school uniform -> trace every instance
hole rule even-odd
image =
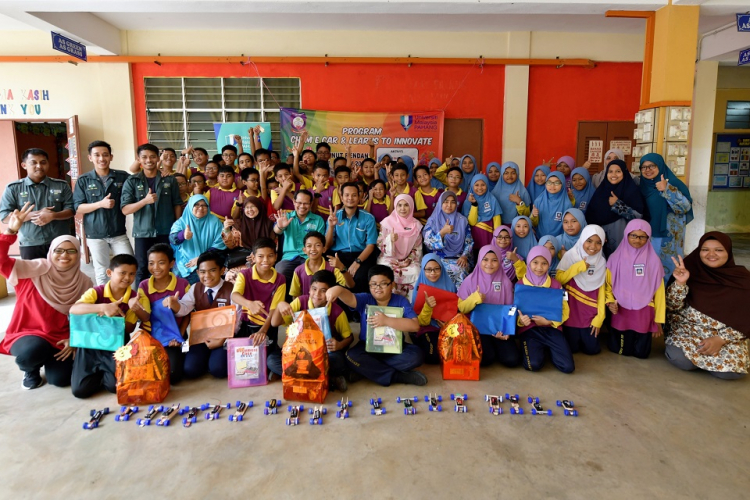
[[[325,219],[330,215],[331,208],[336,205],[333,202],[336,191],[332,184],[326,183],[323,189],[319,190],[314,186],[310,189],[317,202],[315,208],[314,213]]]
[[[389,213],[389,208],[391,205],[391,199],[389,195],[385,195],[387,196],[382,201],[374,199],[371,199],[368,212],[374,217],[376,222],[376,226],[379,231],[380,228],[380,224],[384,219],[388,217]]]
[[[296,212],[288,213],[289,223],[283,230],[283,251],[281,257],[276,264],[276,269],[284,277],[288,290],[291,286],[294,272],[297,267],[305,262],[305,255],[303,251],[304,245],[304,239],[307,234],[311,232],[319,232],[325,235],[325,223],[322,217],[310,212],[306,215],[304,220],[300,219]]]
[[[210,349],[206,343],[191,345],[184,357],[184,376],[189,379],[197,378],[208,372],[216,378],[227,378],[227,353],[225,348]],[[178,317],[185,317],[193,311],[200,311],[232,305],[231,296],[234,284],[220,280],[216,286],[207,289],[200,281],[191,287],[187,294],[179,300],[180,308],[176,315]]]
[[[223,222],[227,217],[231,218],[231,212],[234,206],[236,200],[240,194],[240,190],[233,186],[232,189],[225,189],[218,186],[209,189],[204,195],[208,201],[211,213],[219,218]]]
[[[87,398],[95,394],[102,388],[111,393],[116,393],[115,361],[112,352],[98,349],[78,348],[74,359],[71,380],[71,387],[73,395],[78,398]],[[94,304],[109,304],[118,300],[113,297],[109,282],[87,290],[77,303]],[[132,293],[137,293],[140,306],[150,313],[150,303],[141,291],[134,292],[129,286],[122,297],[122,303],[118,306],[125,316],[125,325],[135,325],[138,321],[137,315],[130,309],[128,304]],[[125,343],[129,342],[129,334],[126,333]]]
[[[290,297],[298,297],[302,295],[309,295],[312,277],[315,272],[325,270],[333,272],[338,285],[347,287],[345,278],[340,270],[331,266],[324,257],[320,267],[314,270],[309,268],[309,259],[295,269],[289,293]]]
[[[258,274],[255,266],[249,269],[243,269],[237,276],[232,293],[238,293],[248,300],[262,302],[265,309],[269,313],[277,307],[278,303],[284,300],[286,293],[286,282],[284,277],[273,268],[271,277],[267,280],[262,279]],[[267,366],[269,370],[277,375],[281,376],[282,372],[281,357],[281,350],[278,344],[278,328],[269,328],[267,335]],[[248,309],[243,307],[241,318],[241,326],[237,337],[248,337],[259,331],[266,321],[266,317],[259,315],[252,315]]]
[[[355,293],[356,303],[356,309],[361,318],[362,329],[361,327],[359,342],[347,351],[346,356],[349,368],[364,377],[383,386],[390,386],[394,375],[398,372],[407,372],[417,368],[423,364],[424,356],[421,349],[415,345],[404,342],[402,354],[382,354],[370,353],[366,351],[367,305],[377,305],[376,299],[368,293]],[[418,318],[408,300],[402,296],[393,293],[387,307],[403,307],[403,318]]]
[[[663,281],[646,307],[637,310],[627,309],[621,305],[619,305],[617,314],[611,315],[611,325],[608,346],[611,351],[618,354],[644,359],[649,357],[652,344],[652,332],[658,331],[657,323],[661,324],[665,323],[666,309],[665,289]],[[615,295],[609,295],[607,303],[616,301]],[[608,287],[612,287],[611,273],[608,277]]]
[[[291,211],[295,210],[294,202],[294,198],[295,194],[300,188],[299,183],[295,183],[291,191],[287,191],[281,206],[281,210]],[[270,200],[272,204],[278,199],[281,187],[275,189],[270,192]]]
[[[430,191],[426,193],[422,192],[421,188],[416,189],[414,194],[415,206],[416,211],[424,210],[425,213],[424,217],[418,219],[424,226],[427,220],[432,214],[442,193],[445,190],[432,187]]]

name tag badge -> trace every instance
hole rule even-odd
[[[555,217],[554,220],[557,221],[562,221],[562,212],[559,212],[559,211],[555,213]]]
[[[404,227],[404,230],[408,230],[406,231],[413,229],[410,227]]]
[[[587,270],[587,274],[590,276],[593,276],[596,268],[592,267]]]
[[[585,210],[586,206],[587,206],[587,202],[584,201],[580,203],[580,205],[579,209],[581,210]]]
[[[645,276],[645,265],[643,264],[635,264],[634,266],[635,272],[636,277],[641,277]]]
[[[502,282],[492,282],[493,290],[495,292],[501,292],[502,290]]]
[[[516,314],[517,309],[516,306],[512,306],[514,307],[511,307],[508,313],[508,316],[512,316]]]
[[[226,299],[218,298],[215,301],[218,303],[226,303],[227,301]]]
[[[487,212],[491,211],[491,206],[489,202],[485,202],[484,205],[484,211]]]
[[[568,301],[568,292],[566,291],[564,291],[563,298],[564,301]]]

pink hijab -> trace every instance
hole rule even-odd
[[[93,287],[92,281],[80,269],[80,244],[76,237],[70,236],[59,236],[52,241],[48,252],[47,259],[16,260],[8,281],[11,285],[16,286],[21,279],[31,279],[41,296],[49,305],[62,314],[68,315],[71,307],[88,289]],[[79,252],[79,260],[78,265],[64,272],[59,271],[52,263],[52,257],[56,248],[66,242],[72,243]]]
[[[513,290],[513,285],[503,269],[502,262],[502,257],[498,255],[491,245],[485,245],[479,251],[477,263],[472,273],[465,278],[458,290],[458,295],[460,299],[464,300],[478,289],[485,297],[484,303],[489,304],[503,305],[512,304],[514,295]],[[497,270],[491,275],[482,270],[481,265],[482,259],[490,252],[495,253],[500,264]]]
[[[384,236],[391,234],[397,234],[398,238],[393,244],[393,258],[400,260],[406,259],[420,240],[423,226],[418,220],[413,217],[415,205],[410,195],[402,194],[396,197],[393,204],[393,210],[390,215],[381,221],[381,231]],[[401,200],[405,201],[409,204],[410,210],[406,218],[398,215],[396,207]]]
[[[609,258],[607,264],[612,276],[612,292],[620,306],[630,310],[640,310],[648,305],[663,282],[664,274],[663,266],[650,241],[637,250],[631,246],[628,239],[630,233],[637,230],[644,231],[650,238],[652,233],[650,224],[642,219],[634,219],[629,222],[625,228],[623,240]]]

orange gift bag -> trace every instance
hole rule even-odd
[[[479,380],[479,372],[482,355],[482,348],[478,331],[466,316],[462,314],[457,314],[440,329],[438,343],[444,380]]]
[[[168,355],[161,343],[142,329],[133,333],[130,342],[116,351],[114,355],[116,362],[116,387],[118,404],[125,405],[156,403],[162,402],[166,397],[170,389],[170,367]]]
[[[318,403],[324,403],[329,388],[328,375],[328,354],[324,334],[306,310],[287,329],[287,337],[282,349],[282,376],[283,396],[285,400],[308,401]]]

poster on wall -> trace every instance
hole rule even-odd
[[[750,143],[750,134],[716,134],[714,140],[715,141],[713,158],[712,189],[745,189],[750,187]]]
[[[431,158],[442,158],[442,150],[444,115],[443,111],[412,113],[380,113],[340,112],[287,108],[282,108],[280,118],[281,128],[282,152],[289,152],[298,142],[301,133],[306,130],[309,135],[305,148],[314,149],[317,142],[326,142],[331,146],[332,156],[344,156],[347,146],[351,146],[354,164],[358,164],[370,154],[370,145],[374,145],[376,157],[388,153],[393,157],[410,156],[415,164],[428,164]]]
[[[230,122],[228,123],[214,123],[214,128],[217,146],[217,151],[221,151],[222,147],[228,144],[237,145],[235,136],[239,135],[242,140],[243,151],[247,152],[251,152],[250,137],[248,130],[257,126],[261,127],[260,141],[263,148],[271,150],[273,149],[270,123],[266,122]]]

